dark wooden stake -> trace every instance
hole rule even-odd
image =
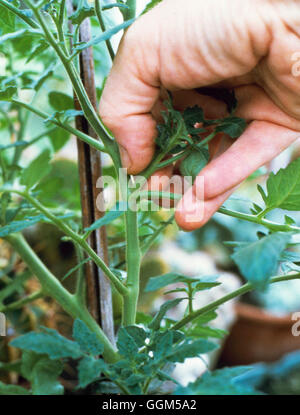
[[[102,176],[102,166],[101,153],[79,140],[77,140],[78,154],[78,163],[80,182],[82,214],[83,218],[83,226],[87,227],[104,215],[103,209],[98,209],[96,205],[96,200],[99,207],[104,206],[104,200],[102,188],[98,192],[96,186],[97,180]],[[110,283],[102,271],[93,262],[88,262],[85,266],[86,279],[87,285],[87,301],[90,312],[100,325],[111,342],[115,343],[112,301],[112,296]],[[92,47],[82,51],[80,55],[80,75],[90,100],[95,109],[97,109],[97,102],[95,82],[94,64]],[[87,242],[108,265],[107,235],[104,225],[100,230],[91,234]],[[87,42],[91,39],[91,25],[89,19],[85,19],[80,28],[80,41]],[[94,131],[88,124],[84,117],[76,117],[76,128],[85,133],[96,138]],[[80,105],[75,96],[75,108],[81,110]],[[68,15],[72,5],[72,1],[70,0],[68,6]]]

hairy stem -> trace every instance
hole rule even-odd
[[[65,130],[74,135],[97,150],[103,152],[107,152],[107,151],[101,143],[97,140],[69,125],[63,123],[59,121],[54,119],[50,119],[50,116],[47,114],[34,107],[29,104],[22,102],[18,100],[15,99],[11,101],[16,104],[25,108],[45,120],[49,120],[50,123],[55,125]]]
[[[11,234],[5,238],[19,255],[26,264],[33,274],[37,277],[41,284],[44,291],[50,296],[56,300],[67,313],[71,315],[74,319],[79,318],[93,331],[104,346],[104,358],[109,362],[113,362],[118,361],[119,357],[116,351],[96,322],[85,308],[78,304],[75,297],[66,290],[49,270],[48,270],[28,244],[21,234]]]
[[[102,31],[105,32],[106,30],[105,24],[104,21],[102,14],[101,5],[101,1],[99,0],[95,0],[95,12],[100,26]],[[115,55],[109,38],[105,41],[107,48],[107,49],[112,61],[114,60]]]
[[[138,223],[137,218],[137,213],[129,209],[125,214],[126,216],[126,233],[127,247],[126,251],[127,273],[127,281],[126,286],[129,292],[124,298],[123,319],[123,325],[126,326],[135,324],[137,305],[139,293],[139,281],[140,265],[141,255],[139,243]]]
[[[196,319],[200,316],[210,311],[214,310],[221,305],[235,298],[255,289],[251,283],[247,283],[238,289],[203,307],[189,314],[185,317],[173,325],[172,329],[177,330],[181,328],[192,321]],[[271,284],[283,281],[287,281],[291,280],[300,279],[300,272],[295,274],[286,275],[282,276],[274,277],[270,279],[270,284]]]
[[[33,28],[39,28],[38,24],[32,19],[29,17],[22,11],[17,8],[7,1],[3,0],[0,0],[0,5],[1,5],[7,9],[12,12],[26,23]]]
[[[235,217],[235,218],[247,221],[261,225],[267,228],[272,231],[293,232],[298,232],[300,231],[300,227],[299,227],[292,225],[285,224],[281,224],[274,222],[261,218],[258,216],[247,214],[239,212],[233,211],[224,207],[220,207],[222,208],[219,208],[218,212],[228,216]]]
[[[118,165],[119,156],[116,153],[115,145],[113,141],[106,131],[101,121],[89,99],[86,91],[74,64],[69,59],[65,54],[63,50],[57,42],[48,27],[44,18],[36,6],[31,1],[27,1],[32,10],[44,33],[45,37],[56,53],[64,67],[67,73],[82,109],[86,118],[98,137],[100,137],[107,151],[111,156],[115,164]]]
[[[9,192],[13,193],[18,194],[23,197],[27,200],[42,213],[55,225],[66,235],[75,243],[79,245],[95,263],[105,274],[114,285],[121,295],[127,295],[128,291],[121,281],[115,276],[105,263],[96,253],[84,239],[83,237],[75,232],[61,219],[52,213],[36,199],[29,194],[28,192],[24,191],[24,192],[12,189],[4,189],[5,192]]]

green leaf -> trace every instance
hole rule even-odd
[[[15,14],[7,9],[5,6],[1,5],[0,6],[0,18],[1,26],[3,25],[8,27],[11,30],[15,30]]]
[[[75,47],[74,50],[75,52],[79,52],[85,49],[107,40],[120,31],[125,29],[131,25],[135,20],[135,18],[126,21],[112,28],[107,30],[100,35],[92,39],[91,41],[83,43]]]
[[[69,18],[74,25],[80,25],[86,18],[91,17],[95,15],[95,12],[94,7],[91,6],[86,2],[83,6],[79,8],[76,12],[72,14]]]
[[[165,303],[161,306],[159,310],[155,316],[149,324],[148,327],[153,330],[157,330],[160,328],[161,322],[165,315],[170,309],[175,307],[177,305],[182,301],[185,299],[183,298],[178,298],[176,299],[170,300]]]
[[[88,328],[84,322],[79,319],[76,319],[73,326],[73,337],[79,345],[81,350],[86,353],[88,353],[94,356],[101,355],[104,349],[103,345],[98,339],[95,333],[94,333]]]
[[[195,124],[199,123],[203,123],[205,121],[203,109],[198,106],[193,106],[195,107],[189,107],[184,110],[183,115],[182,115],[188,131],[188,133],[192,134],[197,132],[198,133],[199,133],[199,129],[195,129]],[[207,131],[204,128],[203,132]]]
[[[264,237],[257,241],[249,244],[243,245],[239,248],[236,248],[235,252],[232,256],[232,258],[238,266],[241,272],[247,279],[250,282],[258,289],[264,289],[267,285],[270,277],[276,272],[281,255],[289,242],[291,237],[291,233],[276,233]]]
[[[264,199],[265,204],[267,209],[272,209],[279,208],[291,211],[296,211],[300,210],[300,157],[288,165],[288,167],[284,169],[280,169],[277,174],[271,173],[267,182],[267,194]]]
[[[168,273],[160,276],[152,277],[151,277],[148,282],[145,289],[145,292],[149,292],[158,290],[171,284],[180,283],[186,283],[184,284],[192,283],[196,281],[196,279],[191,277],[187,277],[177,273]]]
[[[146,13],[157,5],[163,1],[161,0],[151,0],[147,5],[143,11],[142,14],[145,14]]]
[[[144,346],[146,338],[148,337],[147,333],[143,328],[136,326],[127,326],[126,329],[127,333],[133,338],[137,346],[140,347]]]
[[[11,101],[16,93],[17,93],[17,86],[13,85],[8,85],[0,89],[0,101]]]
[[[40,36],[40,32],[38,30],[32,29],[22,29],[17,31],[5,34],[2,36],[0,36],[0,45],[6,44],[7,41],[15,40],[20,39],[24,39],[24,37],[28,37],[29,36],[33,38]]]
[[[78,383],[79,388],[84,388],[93,382],[100,379],[101,374],[102,370],[105,368],[105,364],[103,360],[99,359],[95,359],[95,358],[90,356],[86,356],[82,359],[81,359],[78,366],[79,384]]]
[[[23,219],[24,220],[13,221],[6,225],[2,227],[0,227],[0,237],[4,237],[10,234],[22,231],[23,230],[40,222],[49,222],[48,218],[42,214],[35,216],[28,216]],[[74,216],[74,213],[58,216],[59,218],[64,219]]]
[[[111,9],[116,7],[120,9],[128,10],[130,9],[128,5],[121,3],[108,3],[110,4],[103,5],[102,9],[103,11]]]
[[[50,139],[51,143],[53,147],[53,151],[56,153],[57,152],[67,143],[70,138],[71,135],[66,131],[59,127],[55,129],[49,134],[48,135]]]
[[[48,357],[42,356],[33,367],[31,377],[32,387],[32,391],[33,395],[62,395],[64,392],[64,387],[59,383],[58,378],[62,372],[63,368],[63,362],[56,360],[50,360]]]
[[[27,56],[26,64],[30,62],[30,61],[34,59],[45,51],[49,48],[49,46],[48,42],[42,39],[40,39],[37,44],[33,47],[28,57]]]
[[[139,347],[137,343],[134,338],[127,329],[127,327],[123,328],[123,327],[119,329],[118,335],[117,346],[120,354],[125,357],[131,358],[131,359],[135,357],[138,352],[139,348]]]
[[[221,339],[228,335],[228,332],[224,330],[212,328],[207,326],[197,326],[196,328],[192,329],[188,332],[189,336],[197,338],[216,338]]]
[[[174,335],[173,331],[165,331],[167,332],[157,333],[153,341],[152,348],[154,359],[157,360],[166,359],[166,356],[170,353],[171,353],[172,348],[174,339],[173,336]]]
[[[57,65],[53,64],[42,73],[43,74],[25,87],[28,89],[33,89],[36,91],[38,91],[44,84],[54,73],[55,67]]]
[[[46,119],[45,118],[44,122],[46,125],[48,124],[52,125],[52,121],[54,121],[55,120],[63,123],[69,120],[78,116],[82,116],[83,115],[83,111],[79,110],[69,109],[70,110],[62,111],[57,111],[50,116]]]
[[[199,339],[195,340],[186,340],[183,344],[176,347],[172,350],[172,353],[168,354],[167,359],[172,362],[176,363],[177,362],[183,362],[187,358],[197,357],[202,354],[206,354],[219,347],[218,345],[209,341],[205,339]]]
[[[82,352],[78,344],[60,335],[56,330],[43,328],[44,332],[30,332],[24,335],[20,336],[10,342],[11,345],[20,349],[33,351],[40,354],[47,354],[51,360],[69,357],[75,359],[77,359],[82,356]]]
[[[162,116],[165,123],[157,125],[158,135],[156,139],[156,144],[166,153],[177,153],[181,151],[186,146],[186,142],[191,142],[184,119],[180,112],[173,109],[171,98],[170,97],[169,101],[165,101],[164,104],[168,110],[162,112]]]
[[[245,120],[241,118],[231,116],[231,117],[226,118],[216,127],[215,132],[222,132],[228,135],[232,138],[236,138],[240,137],[245,130],[247,125],[247,124]]]
[[[15,385],[9,385],[2,382],[0,382],[0,395],[30,395],[30,392],[26,389],[22,387]]]
[[[4,237],[10,234],[14,233],[19,232],[31,226],[44,220],[46,216],[42,215],[38,215],[33,217],[28,217],[23,220],[18,221],[14,221],[2,227],[0,227],[0,237]]]
[[[290,225],[295,225],[296,223],[294,219],[289,216],[285,215],[285,224]]]
[[[70,109],[74,109],[74,102],[72,97],[64,93],[56,91],[51,91],[48,95],[49,104],[51,105],[53,109],[60,112],[61,111],[65,111]]]
[[[239,383],[238,377],[251,369],[248,367],[234,367],[232,368],[227,368],[216,370],[212,372],[207,371],[198,379],[193,383],[188,384],[186,387],[180,387],[176,389],[175,394],[178,395],[252,395],[261,394],[252,388]]]
[[[80,269],[83,265],[92,260],[90,258],[86,258],[80,262],[75,266],[68,271],[62,278],[62,282],[63,281],[65,280],[75,272]]]
[[[193,283],[193,290],[196,292],[213,288],[214,287],[221,285],[221,283],[215,280],[220,276],[216,275],[211,275],[213,276],[202,277],[198,279],[198,282]]]
[[[195,180],[197,176],[203,168],[207,165],[209,158],[209,152],[205,148],[201,148],[196,151],[197,150],[193,150],[188,156],[184,158],[180,165],[180,171],[183,176],[191,176],[193,181]]]
[[[114,208],[113,208],[109,211],[101,218],[94,222],[90,227],[86,228],[85,229],[86,232],[90,232],[95,230],[103,226],[107,225],[119,217],[123,215],[127,207],[127,203],[125,202],[118,202],[115,206]]]
[[[49,164],[51,157],[49,149],[45,150],[35,159],[23,170],[21,178],[20,183],[25,186],[29,189],[31,188],[50,172],[51,168],[50,164]]]

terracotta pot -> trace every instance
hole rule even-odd
[[[258,307],[237,302],[236,307],[237,319],[231,330],[229,335],[225,342],[220,358],[220,366],[230,366],[248,364],[259,362],[271,362],[279,359],[285,354],[300,349],[300,336],[292,336],[292,327],[295,323],[290,314],[282,317],[278,317],[271,314]]]

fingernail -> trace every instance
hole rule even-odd
[[[193,192],[191,188],[179,203],[177,207],[176,220],[180,227],[188,231],[198,228],[201,224],[204,218],[204,201],[197,199],[193,194]]]
[[[131,165],[131,160],[127,151],[124,147],[120,146],[119,145],[121,159],[123,168],[125,168],[130,169]]]

